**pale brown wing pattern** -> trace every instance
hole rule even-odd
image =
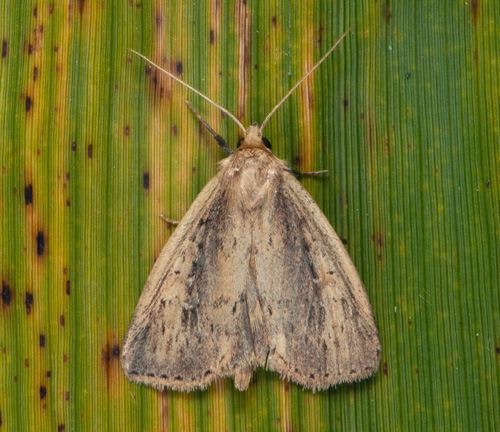
[[[309,388],[322,389],[341,382],[358,380],[371,375],[377,370],[380,358],[380,346],[378,333],[369,301],[357,272],[341,242],[326,218],[304,187],[291,175],[285,172],[271,204],[254,231],[253,239],[256,265],[256,287],[263,314],[262,318],[267,340],[258,341],[267,345],[268,352],[267,367]]]
[[[226,193],[220,188],[220,173],[206,185],[186,214],[158,258],[144,288],[124,342],[122,358],[122,366],[129,379],[151,385],[161,389],[166,387],[185,391],[204,387],[219,376],[245,374],[256,365],[245,299],[246,287],[249,283],[248,260],[241,262],[242,258],[248,257],[248,251],[241,249],[248,247],[249,239],[244,241],[249,234],[248,227],[238,225],[228,213]]]

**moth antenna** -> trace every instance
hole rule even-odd
[[[272,110],[267,116],[262,123],[260,130],[262,131],[267,123],[271,117],[277,110],[294,91],[297,87],[317,69],[320,65],[334,50],[344,38],[355,26],[351,26],[335,43],[323,56],[310,71],[309,71],[295,84],[283,98]]]
[[[128,48],[128,50],[147,61],[150,64],[167,75],[168,76],[189,89],[203,98],[207,101],[212,104],[233,120],[240,128],[243,132],[247,132],[245,128],[239,120],[231,113],[226,109],[209,98],[198,90],[186,83],[181,80],[174,75],[153,62],[145,56],[136,51],[132,49]]]

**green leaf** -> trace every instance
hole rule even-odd
[[[494,430],[500,408],[500,150],[500,3],[489,0],[462,2],[329,1],[297,2],[220,1],[200,2],[130,0],[125,2],[5,0],[0,7],[0,281],[0,431],[173,430],[185,431],[356,430]],[[161,392],[126,381],[118,363],[121,344],[146,277],[172,230],[158,217],[161,212],[178,221],[226,156],[183,103],[188,98],[215,130],[234,146],[239,138],[236,124],[197,96],[149,67],[126,48],[136,49],[233,112],[245,125],[261,121],[276,103],[352,24],[356,27],[326,61],[275,114],[265,131],[276,155],[298,170],[329,169],[329,176],[302,180],[342,238],[365,284],[379,327],[383,350],[380,371],[370,379],[312,394],[268,371],[258,370],[248,391],[238,392],[229,378],[194,393]]]

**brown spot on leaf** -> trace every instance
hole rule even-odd
[[[71,198],[67,197],[66,202],[66,206],[69,207],[71,203],[70,199]]]
[[[343,104],[344,108],[348,108],[349,106],[349,100],[346,98],[344,98],[342,102],[343,102]]]
[[[32,100],[30,96],[26,96],[25,103],[25,108],[26,112],[28,112],[30,111],[33,104]]]
[[[211,29],[210,32],[210,44],[212,44],[213,45],[215,41],[215,33],[213,29]]]
[[[61,326],[64,326],[65,324],[65,318],[63,314],[61,314],[59,318],[59,322]]]
[[[65,429],[65,424],[59,424],[58,427],[58,432],[63,432]]]
[[[277,23],[277,18],[274,14],[271,19],[272,25],[274,27],[276,27]]]
[[[72,151],[76,151],[76,141],[72,141],[71,145],[71,149]]]
[[[70,280],[66,280],[65,289],[66,294],[69,295],[70,295],[70,289],[71,291],[70,284],[71,286]]]
[[[33,70],[33,81],[37,81],[38,75],[38,67],[35,66]]]
[[[3,304],[3,305],[8,307],[10,305],[12,298],[12,291],[9,285],[4,281],[2,281],[2,287],[1,296]]]
[[[38,8],[36,4],[33,9],[33,16],[36,18],[38,15]]]
[[[28,315],[31,313],[34,300],[33,294],[29,292],[26,292],[25,295],[25,301],[26,311]]]
[[[390,22],[393,16],[392,8],[391,8],[389,0],[382,5],[382,13],[388,25]]]
[[[414,371],[415,375],[418,375],[419,374],[419,370],[418,367],[415,367]]]
[[[41,400],[45,399],[45,398],[47,394],[47,390],[45,386],[40,386],[39,390],[40,398]]]
[[[49,378],[51,377],[51,371],[49,370],[47,371],[46,372],[46,377]]]
[[[85,7],[85,0],[77,0],[78,5],[78,9],[81,16],[83,14]]]
[[[29,360],[30,359],[26,358],[24,360],[24,365],[25,367],[29,367]]]
[[[384,375],[387,375],[388,373],[388,367],[387,362],[384,362],[382,366],[382,370]]]
[[[39,346],[41,347],[45,347],[46,342],[46,338],[45,334],[40,334],[39,337]]]
[[[5,58],[7,56],[8,48],[8,43],[6,39],[3,39],[2,44],[2,58]]]
[[[87,156],[90,160],[92,158],[93,154],[93,146],[91,142],[89,145],[88,143],[87,152]]]
[[[150,185],[150,176],[149,172],[144,172],[143,175],[143,188],[147,190],[149,189]]]
[[[481,14],[481,1],[479,0],[471,0],[470,7],[471,14],[475,25],[477,24]]]
[[[175,67],[176,67],[176,71],[179,75],[183,73],[183,65],[181,61],[177,61]]]
[[[173,125],[172,127],[172,131],[173,135],[177,135],[178,132],[177,125]]]
[[[25,204],[28,205],[32,204],[33,202],[33,189],[32,184],[30,184],[25,187]]]
[[[68,401],[70,400],[70,396],[69,391],[66,391],[65,394],[65,400]]]
[[[118,358],[120,354],[120,349],[118,345],[116,343],[112,348],[112,356],[116,358]]]
[[[498,345],[497,347],[496,345],[495,351],[496,355],[500,355],[500,345]]]
[[[45,239],[43,231],[38,231],[36,238],[37,251],[37,255],[41,257],[44,253],[45,249]]]
[[[130,127],[127,123],[127,125],[125,125],[124,132],[127,137],[129,136],[130,132]]]

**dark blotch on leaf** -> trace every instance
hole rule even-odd
[[[2,290],[1,295],[3,303],[5,306],[9,306],[11,302],[12,298],[12,292],[10,287],[4,280],[2,283]]]
[[[40,386],[39,391],[40,395],[40,399],[44,399],[45,398],[47,394],[47,390],[45,386]]]
[[[65,290],[67,295],[70,295],[70,284],[71,286],[70,280],[66,280],[66,285]]]
[[[45,334],[40,334],[39,337],[39,346],[41,347],[45,347],[46,341],[46,339]]]
[[[112,350],[112,356],[116,358],[118,358],[120,353],[120,349],[118,345],[114,344],[116,345],[113,345]]]
[[[125,127],[124,131],[126,136],[129,136],[130,132],[130,126],[127,124]]]
[[[30,184],[25,187],[25,204],[28,205],[33,203],[33,189],[32,184]]]
[[[93,145],[91,144],[89,144],[87,148],[87,155],[89,159],[92,158],[93,154]]]
[[[387,375],[388,373],[388,367],[387,362],[384,362],[382,366],[382,371],[384,375]]]
[[[215,38],[215,34],[213,29],[211,29],[210,32],[210,44],[214,44]]]
[[[59,424],[58,427],[58,432],[63,432],[65,429],[65,425],[63,424]]]
[[[5,38],[2,42],[2,58],[5,58],[7,55],[8,48],[8,44],[6,39]]]
[[[44,254],[45,244],[45,240],[43,231],[38,231],[36,238],[37,250],[38,257]]]
[[[182,74],[183,72],[183,65],[181,61],[177,61],[176,64],[176,71],[178,74]]]
[[[30,96],[26,96],[25,105],[26,112],[29,112],[31,109],[33,103],[31,98]]]
[[[76,141],[72,141],[71,145],[71,149],[72,151],[76,151]]]
[[[64,326],[65,324],[65,319],[64,315],[60,315],[59,320],[61,326]]]
[[[26,292],[25,295],[25,302],[26,310],[27,314],[30,314],[31,312],[34,299],[33,294],[29,292]]]
[[[408,73],[406,73],[406,77],[408,80],[411,76],[411,75],[408,71]]]
[[[143,175],[143,188],[145,189],[149,189],[150,183],[150,176],[149,172],[144,172]]]
[[[499,355],[500,355],[500,346],[497,346],[495,350],[496,354]]]

